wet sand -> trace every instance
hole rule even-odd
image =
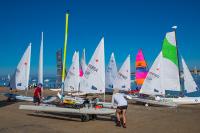
[[[6,102],[6,97],[0,94],[0,133],[46,133],[44,132],[53,133],[99,133],[116,133],[120,132],[127,133],[125,132],[136,133],[200,133],[200,105],[196,105],[184,106],[176,108],[158,107],[146,107],[142,105],[129,104],[127,115],[127,129],[116,127],[113,121],[109,117],[87,122],[83,122],[78,118],[66,116],[62,116],[40,113],[42,114],[37,114],[32,111],[19,110],[18,108],[20,104],[33,104],[29,102],[20,102],[10,103]],[[46,95],[51,95],[57,93],[44,90]],[[4,88],[0,88],[0,93],[5,92],[9,92]],[[29,92],[30,95],[32,92]]]

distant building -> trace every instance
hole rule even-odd
[[[197,75],[198,73],[196,65],[194,68],[194,74]]]
[[[63,65],[62,60],[62,49],[60,49],[56,52],[56,56],[57,68],[56,83],[56,88],[60,88],[62,83],[62,63]]]

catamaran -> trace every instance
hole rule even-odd
[[[114,90],[112,89],[116,87],[115,86],[118,74],[117,67],[114,55],[114,53],[112,53],[110,59],[108,66],[107,66],[105,75],[106,77],[105,76],[106,80],[105,79],[106,90],[107,92],[111,92]]]
[[[200,97],[186,97],[186,96],[175,98],[170,98],[166,95],[166,91],[178,91],[183,93],[183,89],[181,89],[180,76],[180,71],[178,55],[178,48],[177,50],[175,31],[173,31],[167,33],[164,40],[162,50],[157,57],[149,71],[140,91],[140,94],[144,94],[155,97],[155,100],[150,100],[137,98],[133,100],[154,104],[159,104],[169,106],[174,106],[184,104],[195,104],[200,103]],[[197,86],[183,58],[182,59],[183,70],[184,76],[184,88],[188,93],[191,92],[197,91]]]

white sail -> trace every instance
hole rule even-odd
[[[41,37],[41,41],[40,50],[39,61],[38,74],[38,83],[44,84],[43,83],[43,33],[42,31]]]
[[[90,93],[104,93],[105,91],[105,65],[104,48],[104,38],[102,38],[92,57],[88,65],[84,75],[82,79],[81,78],[80,86],[80,90],[81,92]]]
[[[16,69],[14,75],[13,73],[13,77],[12,77],[10,82],[10,86],[12,89],[16,89],[23,90],[28,89],[29,77],[30,72],[30,68],[31,52],[31,42],[30,44],[23,55]]]
[[[148,73],[140,90],[140,93],[150,95],[164,95],[165,93],[165,89],[164,91],[161,85],[161,71],[162,67],[161,69],[162,56],[162,52],[160,52],[160,53],[155,60]]]
[[[79,52],[75,52],[72,59],[72,63],[67,74],[66,79],[65,77],[64,87],[64,91],[69,92],[77,92],[79,88],[80,79],[79,78]]]
[[[112,53],[110,59],[109,63],[106,70],[106,75],[105,73],[106,77],[104,78],[106,78],[105,82],[106,86],[106,89],[111,89],[115,88],[115,84],[117,79],[118,74],[117,69],[116,63],[114,55],[114,53]]]
[[[81,77],[85,72],[87,67],[85,53],[85,49],[83,49],[81,61],[81,65],[80,63],[81,67],[82,74]]]
[[[175,32],[173,31],[174,32],[169,32],[167,33],[163,43],[162,51],[156,59],[148,73],[141,90],[140,89],[140,93],[142,93],[150,95],[165,95],[165,90],[178,91],[180,91],[180,82],[179,75],[178,58],[176,44]]]
[[[130,64],[130,55],[128,55],[128,56],[121,67],[118,73],[118,76],[116,84],[117,88],[121,90],[127,91],[131,89],[130,86],[131,82],[130,79],[131,75]]]
[[[161,67],[163,77],[162,80],[162,86],[164,90],[178,91],[182,90],[180,88],[180,81],[179,72],[178,59],[176,43],[175,31],[166,33],[166,36],[163,43],[162,52],[163,57],[162,60],[162,69]]]
[[[184,87],[188,94],[189,93],[197,91],[197,85],[194,80],[185,62],[183,58],[182,59],[183,70],[184,80]]]

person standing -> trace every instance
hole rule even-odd
[[[126,96],[121,93],[120,94],[118,89],[114,89],[112,99],[112,107],[115,108],[116,108],[116,115],[117,119],[116,126],[121,127],[121,124],[122,124],[123,128],[126,128],[126,113],[128,105],[128,103],[126,99],[123,97]],[[122,121],[123,119],[122,123],[121,122],[121,114],[122,116]]]
[[[34,97],[33,101],[35,104],[36,105],[40,105],[42,98],[42,85],[40,82],[38,85],[34,90]]]

